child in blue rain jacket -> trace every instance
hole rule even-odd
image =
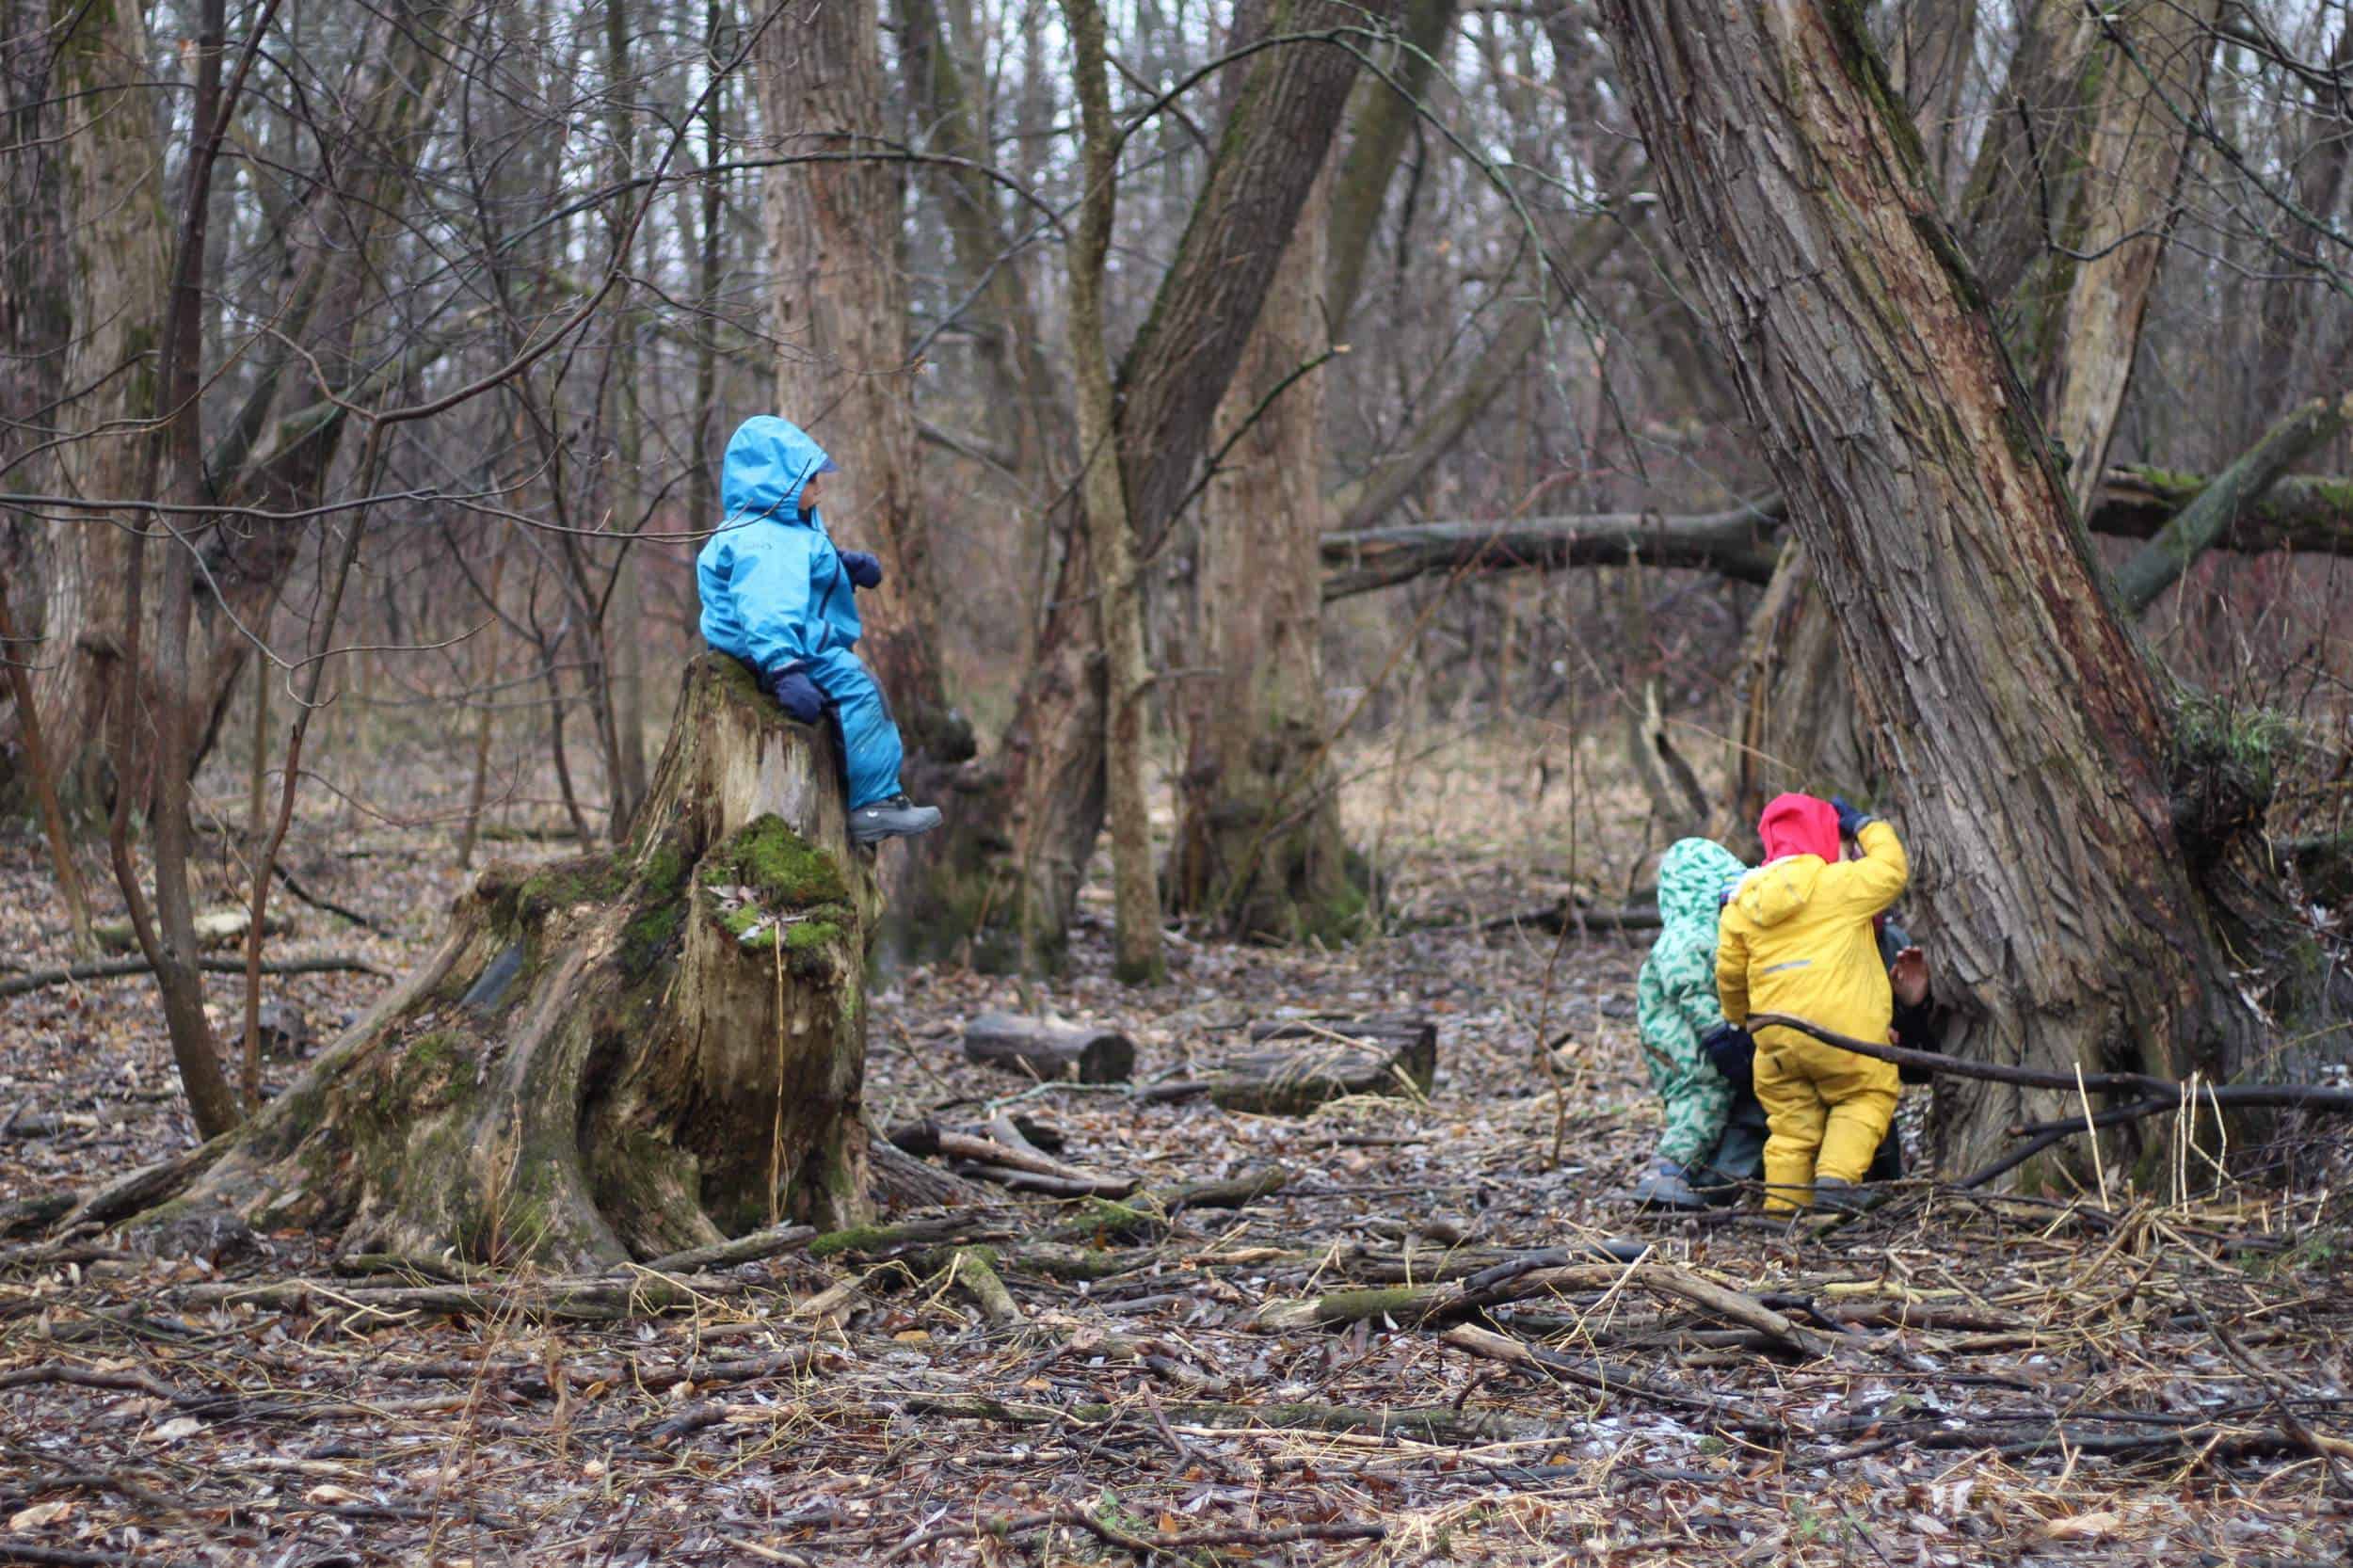
[[[902,741],[878,685],[853,650],[862,632],[855,593],[880,586],[882,567],[872,554],[837,550],[815,506],[817,477],[837,466],[808,435],[783,418],[763,415],[745,420],[729,440],[721,472],[725,520],[696,558],[702,634],[708,646],[748,665],[788,715],[804,724],[818,724],[829,709],[839,723],[847,776],[852,837],[861,843],[924,832],[942,821],[937,808],[914,806],[901,790]]]

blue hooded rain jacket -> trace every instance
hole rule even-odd
[[[751,666],[765,689],[797,668],[829,698],[841,724],[852,810],[900,793],[901,739],[874,679],[852,651],[862,632],[853,584],[817,510],[801,511],[799,502],[808,479],[837,468],[822,448],[798,426],[781,418],[764,415],[745,420],[729,441],[721,472],[725,520],[696,557],[702,635],[709,646]]]

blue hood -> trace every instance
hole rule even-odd
[[[800,495],[808,478],[837,469],[828,455],[801,428],[779,416],[760,415],[745,420],[729,440],[722,469],[722,504],[729,522],[762,517],[788,523],[798,521]]]

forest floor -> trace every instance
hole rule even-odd
[[[356,1275],[303,1234],[196,1238],[166,1256],[129,1255],[100,1236],[0,1247],[0,1563],[514,1563],[1583,1562],[1638,1564],[2341,1563],[2353,1530],[2353,1216],[2342,1152],[2283,1185],[2231,1185],[2176,1203],[2095,1191],[2001,1199],[1917,1180],[1875,1212],[1826,1231],[1735,1212],[1651,1218],[1618,1203],[1657,1128],[1630,1017],[1643,936],[1577,939],[1477,922],[1560,897],[1564,845],[1533,856],[1481,830],[1499,816],[1458,797],[1455,819],[1384,831],[1395,908],[1421,927],[1330,952],[1182,942],[1167,984],[1131,992],[1109,982],[1105,902],[1091,900],[1070,978],[1032,987],[948,968],[900,974],[875,993],[868,1100],[877,1124],[1020,1112],[1062,1132],[1064,1159],[1160,1189],[1282,1165],[1287,1184],[1241,1208],[1191,1208],[1140,1228],[1084,1206],[1002,1195],[901,1245],[885,1235],[820,1256],[804,1244],[675,1288],[646,1274],[602,1284]],[[0,1215],[187,1147],[191,1135],[148,982],[128,978],[0,997]],[[1129,1032],[1142,1082],[1196,1075],[1268,1016],[1424,1013],[1439,1026],[1439,1079],[1429,1096],[1355,1096],[1294,1118],[1143,1100],[1119,1088],[1035,1087],[962,1060],[963,1022],[984,1010],[1046,1011]],[[280,896],[297,922],[273,954],[352,953],[393,971],[421,953],[461,880],[438,835],[320,834],[292,856],[306,888],[386,922],[381,936]],[[0,980],[64,959],[44,857],[25,840],[0,840]],[[325,1040],[387,982],[357,971],[272,982]],[[1469,1310],[1455,1281],[1536,1265]],[[964,1271],[993,1257],[1010,1303]],[[240,993],[225,975],[211,993],[225,1023]]]

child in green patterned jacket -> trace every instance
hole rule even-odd
[[[1722,890],[1748,869],[1731,852],[1705,838],[1681,839],[1665,852],[1658,872],[1658,903],[1663,926],[1638,978],[1637,1016],[1645,1065],[1664,1106],[1665,1127],[1651,1166],[1631,1195],[1643,1204],[1671,1208],[1705,1207],[1687,1173],[1702,1164],[1723,1134],[1734,1098],[1734,1088],[1711,1063],[1700,1042],[1724,1022],[1714,978]]]

